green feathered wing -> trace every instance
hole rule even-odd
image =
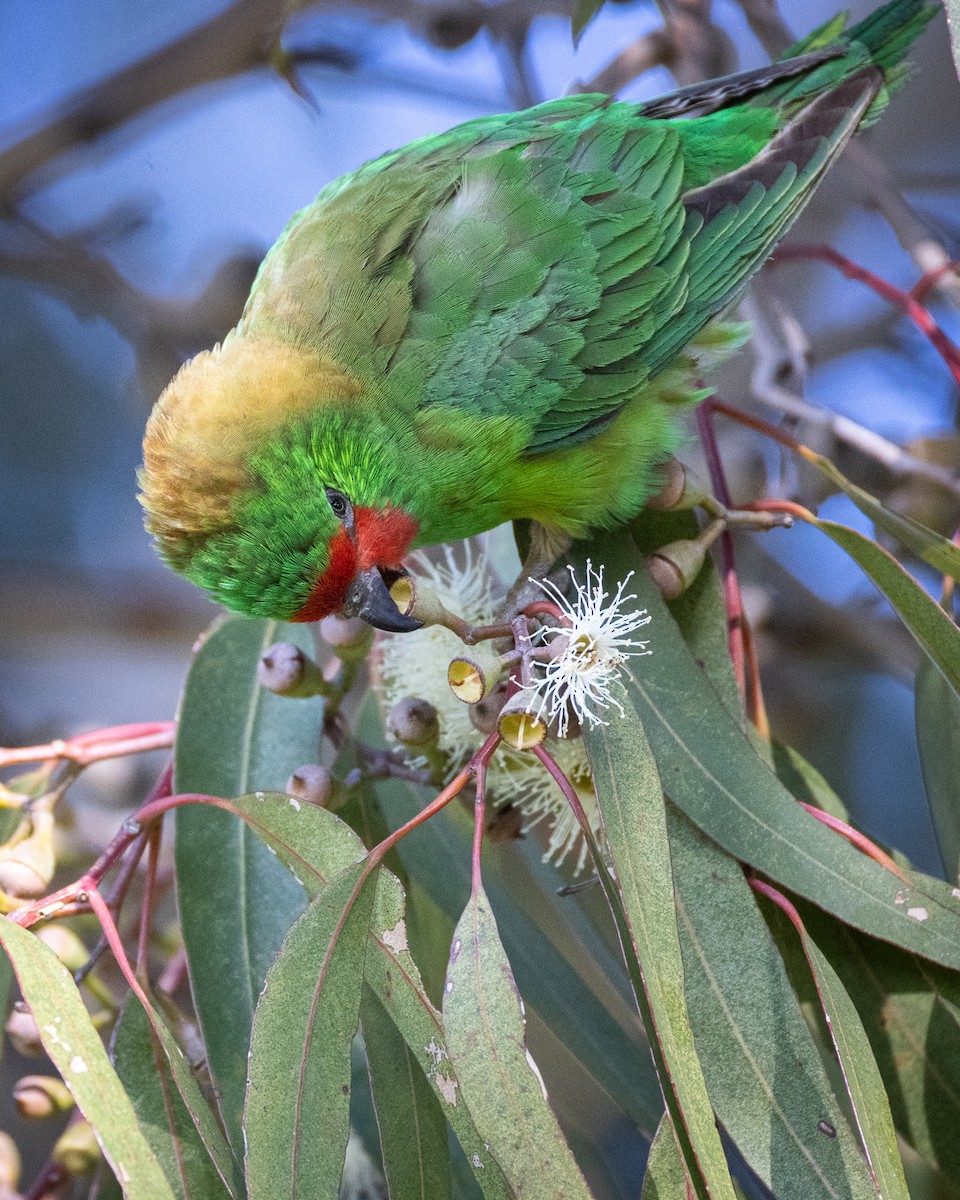
[[[558,100],[512,116],[483,118],[385,157],[336,182],[294,220],[261,269],[242,327],[322,347],[396,409],[506,418],[524,425],[524,454],[529,457],[568,448],[596,436],[736,297],[798,215],[834,158],[860,125],[873,119],[901,78],[900,58],[934,10],[916,0],[894,0],[844,36],[834,21],[795,47],[804,53],[768,68],[681,91],[644,107],[590,95]]]

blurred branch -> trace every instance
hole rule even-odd
[[[938,464],[922,459],[864,426],[831,410],[810,404],[794,389],[802,388],[806,370],[809,346],[802,330],[768,279],[757,283],[758,294],[751,293],[743,300],[743,310],[753,324],[752,346],[755,354],[755,365],[751,380],[751,395],[761,403],[791,418],[808,422],[881,464],[896,476],[918,476],[937,484],[960,498],[960,476]]]
[[[183,92],[269,64],[277,47],[280,31],[288,10],[274,0],[236,0],[224,12],[172,42],[30,119],[34,132],[13,135],[14,141],[0,153],[0,195],[9,205],[22,189],[27,178],[78,146],[89,144],[135,117]]]
[[[616,94],[638,77],[654,67],[663,66],[670,70],[679,85],[683,86],[725,74],[731,69],[736,57],[735,48],[725,32],[711,20],[709,0],[663,0],[664,25],[639,38],[624,49],[589,81],[575,84],[572,90],[579,92],[599,92]]]

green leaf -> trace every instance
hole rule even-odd
[[[651,1145],[642,1187],[640,1200],[688,1200],[690,1188],[670,1118],[665,1112]]]
[[[501,1200],[509,1194],[496,1163],[475,1167],[484,1148],[464,1104],[457,1102],[458,1085],[443,1042],[440,1018],[423,989],[418,970],[405,945],[404,904],[402,889],[395,877],[382,869],[374,917],[368,940],[366,964],[366,979],[416,1058],[433,1091],[440,1100],[487,1200]],[[333,877],[363,856],[364,848],[355,833],[334,814],[314,806],[300,805],[284,794],[259,793],[230,802],[303,884],[309,897],[316,897]]]
[[[800,907],[804,924],[839,976],[863,1022],[890,1101],[894,1123],[905,1140],[930,1162],[939,1165],[950,1179],[960,1179],[960,1144],[955,1134],[960,1122],[960,979],[957,974],[852,930],[810,905]]]
[[[592,544],[593,562],[604,561],[610,582],[624,578],[630,569],[638,571],[630,586],[654,618],[645,633],[651,640],[652,655],[625,662],[623,672],[627,693],[648,737],[668,795],[705,833],[736,858],[745,861],[792,891],[809,898],[853,926],[949,966],[960,967],[960,903],[943,883],[915,872],[909,885],[852,847],[799,806],[756,752],[704,679],[638,556],[621,534]]]
[[[361,1003],[361,1021],[374,1104],[379,1128],[383,1162],[391,1200],[442,1200],[453,1196],[446,1120],[439,1101],[429,1085],[418,1061],[397,1030],[391,1018],[370,988],[365,987]]]
[[[394,1024],[441,1104],[443,1113],[457,1137],[473,1175],[486,1200],[507,1200],[512,1194],[497,1163],[491,1160],[484,1142],[460,1093],[460,1084],[452,1065],[442,1030],[440,1016],[424,992],[418,969],[407,948],[403,891],[397,878],[382,870],[365,967],[367,983]]]
[[[578,901],[556,897],[558,871],[540,860],[540,851],[531,839],[499,846],[496,856],[488,852],[484,866],[487,892],[499,917],[500,934],[525,1001],[553,1031],[583,1067],[638,1128],[652,1138],[663,1110],[662,1096],[623,970],[622,961],[591,926]],[[411,877],[420,881],[446,915],[458,918],[469,894],[472,818],[452,807],[399,843],[398,851]],[[400,825],[423,807],[423,793],[394,781],[378,788],[393,823]]]
[[[575,0],[571,23],[574,46],[578,45],[586,27],[601,8],[604,0]]]
[[[249,1200],[271,1200],[278,1195],[297,1200],[337,1200],[349,1129],[350,1047],[358,1025],[364,959],[376,888],[376,873],[365,875],[366,863],[357,863],[343,871],[323,890],[291,928],[269,973],[254,1016],[244,1123]]]
[[[877,1194],[885,1200],[910,1200],[887,1095],[862,1022],[854,1005],[829,961],[808,934],[797,911],[786,913],[800,938],[803,951],[813,976],[822,1009],[840,1066]]]
[[[812,523],[843,548],[860,566],[887,598],[921,648],[956,692],[960,693],[960,631],[943,610],[902,566],[896,559],[876,543],[847,526],[817,519]]]
[[[146,1013],[136,997],[129,996],[113,1033],[112,1057],[118,1076],[133,1104],[139,1123],[175,1194],[181,1200],[224,1200],[230,1195],[198,1134],[191,1114],[178,1091],[162,1048],[156,1040]]]
[[[460,1083],[463,1098],[493,1159],[498,1163],[519,1200],[589,1199],[590,1193],[547,1100],[539,1071],[525,1046],[524,1019],[520,999],[486,894],[478,887],[465,909],[454,936],[443,1002],[443,1023],[450,1057]]]
[[[918,667],[915,684],[915,716],[917,739],[925,789],[945,877],[952,882],[960,880],[960,697],[927,657],[922,657]]]
[[[687,997],[696,1044],[717,1117],[752,1170],[778,1200],[805,1200],[812,1196],[869,1198],[875,1194],[857,1142],[844,1121],[780,956],[739,864],[707,839],[673,806],[668,806],[668,824],[679,915]],[[832,1139],[821,1132],[819,1121],[828,1121],[838,1135]]]
[[[817,467],[853,501],[855,505],[879,527],[896,539],[943,575],[960,581],[960,547],[938,533],[908,516],[897,513],[883,505],[881,501],[846,478],[830,460],[820,455],[811,453],[804,456]]]
[[[178,899],[195,1006],[227,1133],[237,1154],[243,1152],[240,1128],[252,1016],[266,972],[276,955],[284,935],[305,904],[302,889],[245,825],[226,812],[194,805],[177,811],[175,852]],[[231,618],[213,632],[194,659],[183,695],[175,754],[175,790],[231,797],[258,789],[279,791],[294,768],[317,757],[323,713],[322,700],[288,700],[261,689],[256,679],[256,664],[264,649],[280,638],[312,651],[308,627]]]
[[[122,1182],[127,1200],[175,1200],[166,1177],[140,1126],[131,1103],[111,1063],[69,971],[59,961],[54,953],[37,936],[5,919],[0,919],[0,942],[10,959],[22,993],[33,1013],[45,1049],[92,1128],[112,1170]]]
[[[607,724],[583,729],[607,841],[623,906],[624,928],[615,902],[611,902],[637,1000],[683,1160],[693,1188],[698,1197],[733,1197],[732,1186],[689,1021],[684,993],[684,979],[662,788],[656,764],[640,722],[624,694],[624,716]]]

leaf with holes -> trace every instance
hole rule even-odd
[[[323,889],[289,931],[277,960],[270,969],[254,1016],[244,1125],[249,1200],[273,1200],[278,1194],[296,1200],[337,1200],[349,1129],[350,1047],[358,1026],[365,953],[376,888],[376,871],[367,876],[365,863],[353,864]]]
[[[522,1006],[485,892],[479,887],[473,894],[457,926],[445,986],[443,1019],[447,1045],[465,1102],[493,1159],[498,1163],[515,1194],[525,1200],[590,1199],[590,1193],[547,1100],[540,1074],[526,1047]]]

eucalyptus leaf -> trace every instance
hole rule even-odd
[[[800,938],[803,951],[813,976],[822,1009],[839,1063],[877,1194],[885,1200],[910,1200],[886,1091],[858,1012],[829,961],[809,935],[796,912],[787,912]]]
[[[43,1046],[91,1127],[113,1172],[123,1184],[126,1200],[176,1200],[162,1168],[144,1134],[130,1100],[111,1063],[71,975],[54,954],[37,936],[6,919],[0,919],[0,942],[9,957],[23,996],[34,1016]]]
[[[945,576],[960,580],[960,546],[909,516],[895,512],[875,497],[848,479],[828,458],[811,452],[804,456],[810,461],[852,500],[854,504],[880,528],[898,540],[920,558]]]
[[[889,1098],[894,1123],[902,1137],[927,1161],[940,1167],[950,1179],[960,1179],[960,1144],[955,1134],[960,1122],[960,978],[957,974],[853,930],[810,905],[799,906],[804,925],[826,955],[854,1004],[864,1025]]]
[[[923,657],[918,666],[915,684],[915,717],[917,740],[925,789],[937,843],[946,878],[951,882],[960,882],[960,697],[927,657]]]
[[[838,523],[816,519],[812,523],[844,549],[861,567],[886,597],[916,641],[956,693],[960,693],[960,631],[950,618],[894,557],[876,543],[853,529]]]
[[[299,885],[244,823],[226,812],[197,805],[177,811],[175,855],[178,900],[195,1006],[227,1133],[236,1153],[242,1153],[241,1118],[253,1011],[267,971],[289,926],[304,908],[305,897]],[[295,767],[317,759],[323,715],[321,699],[288,700],[263,690],[255,679],[258,658],[275,640],[288,640],[312,651],[308,628],[240,618],[227,620],[212,632],[195,657],[185,685],[175,750],[175,790],[228,798],[258,789],[279,791]]]
[[[270,969],[254,1016],[244,1123],[247,1181],[250,1200],[271,1200],[278,1195],[303,1200],[337,1200],[349,1132],[350,1046],[358,1025],[364,960],[377,880],[376,871],[366,875],[366,864],[358,863],[347,868],[323,889],[289,931],[277,960]]]
[[[714,845],[672,805],[668,814],[688,1004],[698,1052],[718,1118],[750,1168],[778,1200],[805,1200],[812,1196],[868,1199],[875,1194],[857,1142],[842,1115],[778,951],[738,862]],[[835,1130],[836,1136],[824,1136],[822,1121]]]
[[[684,977],[662,787],[654,758],[635,712],[623,704],[623,716],[610,723],[585,727],[584,733],[616,887],[622,899],[624,927],[620,927],[621,942],[686,1172],[696,1196],[733,1197],[733,1190],[690,1025],[684,993]],[[610,902],[619,926],[618,904]],[[609,895],[613,888],[603,879]]]
[[[960,900],[941,882],[916,872],[901,878],[862,854],[800,807],[758,755],[713,691],[703,686],[703,676],[640,559],[622,536],[602,538],[592,545],[593,562],[604,561],[610,581],[624,578],[631,569],[638,573],[630,585],[654,618],[645,631],[653,653],[627,662],[622,667],[626,691],[651,744],[667,795],[711,838],[735,857],[750,864],[783,886],[822,905],[853,926],[949,966],[960,968]]]
[[[456,930],[444,992],[443,1021],[448,1050],[461,1087],[462,1096],[493,1159],[498,1163],[518,1200],[588,1199],[591,1195],[549,1105],[538,1068],[526,1048],[522,1006],[488,900],[481,886],[474,891]]]
[[[688,1200],[691,1191],[670,1118],[665,1112],[651,1146],[641,1192],[640,1200]]]
[[[428,1083],[419,1063],[374,993],[366,986],[361,1003],[361,1020],[374,1105],[376,1110],[384,1168],[391,1200],[446,1200],[453,1195],[446,1121],[441,1105]]]
[[[155,1038],[148,1016],[136,997],[131,995],[127,1000],[113,1033],[111,1055],[119,1078],[132,1101],[141,1127],[165,1173],[177,1200],[226,1200],[230,1195],[199,1135],[190,1112],[180,1095],[161,1047]]]
[[[571,23],[574,46],[578,45],[586,27],[601,8],[604,0],[575,0]]]

